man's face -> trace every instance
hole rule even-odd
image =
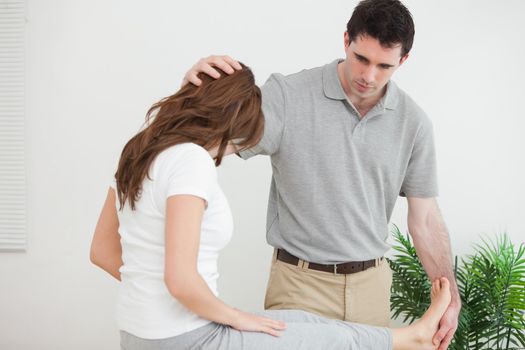
[[[394,72],[406,60],[408,54],[401,58],[401,44],[388,48],[383,47],[378,40],[369,36],[365,35],[358,36],[354,41],[350,42],[348,33],[345,31],[345,45],[346,59],[344,63],[344,75],[345,81],[343,84],[350,94],[363,99],[382,95],[383,88],[387,83]]]

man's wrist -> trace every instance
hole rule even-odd
[[[455,295],[457,296],[453,296],[449,305],[450,308],[461,309],[462,305],[461,300],[459,294]]]

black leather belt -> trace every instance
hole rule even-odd
[[[363,261],[352,262],[348,262],[337,264],[328,264],[308,263],[308,268],[313,270],[333,273],[340,274],[350,274],[360,272],[376,266],[379,262],[383,260],[383,256],[382,258]],[[286,263],[291,264],[297,266],[300,260],[299,258],[294,256],[286,251],[282,249],[277,249],[277,259]]]

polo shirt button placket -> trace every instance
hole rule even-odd
[[[354,130],[354,136],[359,137],[360,134],[362,129],[362,124],[360,121],[356,126]]]

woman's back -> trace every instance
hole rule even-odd
[[[197,316],[189,311],[170,294],[164,282],[165,252],[165,211],[167,198],[174,195],[193,195],[204,199],[208,203],[203,215],[201,227],[201,235],[198,259],[198,270],[212,291],[217,295],[217,260],[219,251],[229,242],[233,228],[233,222],[228,204],[224,195],[218,184],[216,170],[213,160],[205,149],[193,143],[186,143],[173,146],[160,153],[150,167],[149,178],[143,180],[140,199],[135,203],[135,210],[131,210],[128,202],[118,214],[122,249],[123,265],[120,270],[122,282],[120,287],[117,311],[119,328],[128,332],[144,338],[155,339],[174,336],[197,328],[210,322]]]

